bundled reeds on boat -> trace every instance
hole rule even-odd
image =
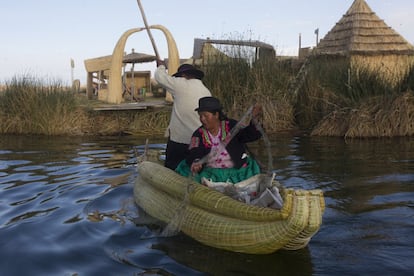
[[[206,245],[232,251],[254,254],[264,254],[271,253],[279,249],[297,250],[306,246],[314,234],[318,231],[322,221],[322,215],[325,207],[323,195],[320,190],[314,190],[308,191],[304,190],[282,189],[282,196],[285,202],[281,210],[249,205],[231,198],[221,193],[199,184],[190,179],[179,175],[163,166],[152,162],[145,161],[138,164],[138,176],[134,188],[134,195],[136,203],[150,215],[167,223],[177,223],[176,227],[186,234]]]

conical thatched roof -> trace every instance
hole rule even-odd
[[[386,25],[384,21],[375,14],[364,0],[355,0],[347,12],[340,20],[327,34],[320,42],[314,51],[319,55],[344,55],[346,56],[355,54],[366,55],[386,55],[390,54],[405,55],[414,55],[414,47],[390,27]]]

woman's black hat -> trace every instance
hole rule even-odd
[[[194,110],[200,112],[205,111],[220,111],[222,108],[220,101],[217,98],[208,96],[209,97],[204,97],[199,99],[199,107]]]

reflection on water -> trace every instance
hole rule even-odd
[[[130,137],[28,137],[2,136],[0,142],[0,266],[4,275],[99,275],[326,275],[339,274],[364,275],[377,273],[405,275],[413,270],[414,246],[414,186],[414,139],[362,140],[351,141],[335,138],[278,136],[271,137],[273,165],[279,181],[290,188],[323,189],[327,206],[321,228],[305,249],[297,251],[280,251],[273,254],[261,256],[241,254],[206,247],[182,234],[171,237],[160,237],[162,229],[156,221],[144,213],[134,204],[132,190],[136,173],[136,156],[144,150],[145,139]],[[268,164],[268,153],[264,144],[260,142],[252,145],[251,150],[263,164]],[[150,138],[150,146],[161,150],[165,147],[163,137]]]
[[[158,243],[153,244],[151,248],[160,250],[177,261],[200,271],[205,271],[212,275],[307,275],[312,275],[313,271],[310,253],[308,248],[296,251],[279,251],[272,254],[264,255],[252,255],[230,252],[209,247],[204,246],[182,234],[175,237],[162,240]]]

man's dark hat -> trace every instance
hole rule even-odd
[[[178,77],[182,77],[183,75],[184,74],[192,76],[197,79],[201,79],[200,80],[204,77],[204,75],[203,71],[197,69],[193,66],[189,64],[182,64],[178,69],[176,73],[171,76]]]
[[[217,98],[213,97],[204,97],[199,99],[199,107],[194,110],[200,112],[205,111],[219,111],[223,108],[222,107],[219,100]]]

